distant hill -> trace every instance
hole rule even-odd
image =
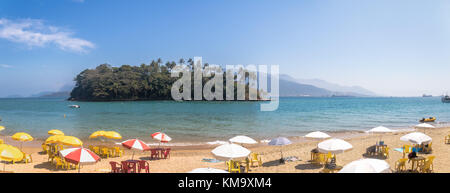
[[[62,91],[60,92],[56,92],[48,93],[44,95],[39,96],[38,98],[69,98],[70,96],[70,91]]]
[[[329,95],[340,96],[377,96],[377,94],[373,92],[359,86],[344,86],[328,82],[323,80],[317,79],[297,79],[292,77],[288,75],[282,74],[284,75],[280,75],[280,79],[291,82],[294,82],[299,84],[315,86],[315,87],[327,90],[328,91],[332,93]]]
[[[280,78],[279,83],[279,93],[281,97],[299,97],[303,96],[320,97],[326,97],[330,96],[334,93],[333,92],[320,88],[310,85],[297,83],[297,82],[288,81]]]

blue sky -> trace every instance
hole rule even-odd
[[[317,78],[344,85],[359,85],[382,95],[395,96],[411,96],[426,93],[439,95],[450,90],[450,1],[359,1],[323,1],[209,0],[135,0],[131,1],[107,0],[1,0],[0,8],[0,96],[33,94],[43,91],[55,91],[70,83],[77,73],[102,63],[107,63],[117,66],[123,64],[139,65],[160,57],[165,61],[202,55],[204,61],[213,64],[280,64],[280,72],[299,78]]]

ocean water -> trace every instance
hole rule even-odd
[[[173,143],[202,143],[220,140],[225,140],[236,135],[247,135],[260,140],[280,136],[301,136],[307,132],[319,130],[337,132],[335,131],[364,130],[381,125],[393,128],[405,128],[415,125],[423,117],[437,116],[439,122],[450,122],[450,104],[443,104],[437,96],[430,98],[281,98],[278,110],[271,112],[260,112],[259,107],[261,102],[184,102],[162,101],[118,102],[73,102],[62,99],[0,99],[0,124],[8,128],[1,133],[7,135],[22,131],[27,132],[36,138],[44,139],[48,137],[47,131],[51,129],[59,129],[70,135],[85,139],[93,132],[97,130],[111,130],[118,131],[126,139],[136,137],[150,142],[150,134],[162,130],[173,138]],[[73,104],[77,104],[82,107],[78,109],[69,108]]]

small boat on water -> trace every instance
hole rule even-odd
[[[436,119],[436,117],[430,117],[428,118],[424,118],[419,121],[419,122],[423,123],[428,122],[434,122]]]
[[[78,105],[69,105],[70,108],[80,108],[80,106]]]
[[[450,96],[448,95],[446,95],[441,98],[441,99],[443,103],[450,103]]]

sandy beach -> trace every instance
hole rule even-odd
[[[283,147],[283,153],[285,157],[290,156],[297,156],[300,160],[283,164],[279,164],[280,154],[280,147],[276,146],[268,146],[267,144],[251,145],[246,145],[245,147],[262,155],[263,167],[251,167],[249,173],[315,173],[320,172],[323,168],[312,165],[309,161],[310,155],[310,150],[316,147],[318,141],[310,140],[297,140],[298,142]],[[150,152],[140,152],[136,151],[135,158],[148,160],[151,173],[184,173],[196,168],[207,167],[222,169],[226,168],[224,162],[214,163],[203,162],[202,158],[215,158],[210,152],[216,145],[206,145],[202,146],[194,146],[172,147],[171,159],[149,160]],[[39,152],[41,151],[40,145],[42,141],[37,140],[28,143],[24,143],[23,151],[32,155],[33,162],[26,164],[22,163],[10,164],[5,164],[5,170],[10,172],[19,173],[78,172],[77,170],[65,170],[57,169],[47,161],[48,155]],[[379,139],[379,135],[370,135],[360,132],[333,133],[331,136],[344,139],[353,145],[353,149],[349,151],[337,155],[337,164],[342,166],[352,161],[363,158],[365,152],[367,147],[374,144]],[[426,134],[433,138],[433,150],[432,154],[418,154],[426,157],[430,155],[436,156],[434,163],[434,172],[439,173],[450,173],[450,145],[444,143],[444,137],[450,133],[450,127],[446,127],[426,130]],[[402,153],[392,150],[408,143],[399,140],[400,137],[408,132],[405,131],[388,134],[383,134],[382,140],[391,148],[390,153],[390,157],[386,160],[394,170],[396,160],[402,158]],[[121,157],[115,158],[103,159],[99,162],[95,164],[82,166],[81,172],[86,173],[105,173],[110,172],[110,167],[109,162],[114,161],[119,162],[125,160],[131,159],[131,151],[125,149],[125,155]],[[19,146],[19,142],[13,142],[10,138],[5,141],[12,145]],[[90,145],[86,141],[85,146]]]

